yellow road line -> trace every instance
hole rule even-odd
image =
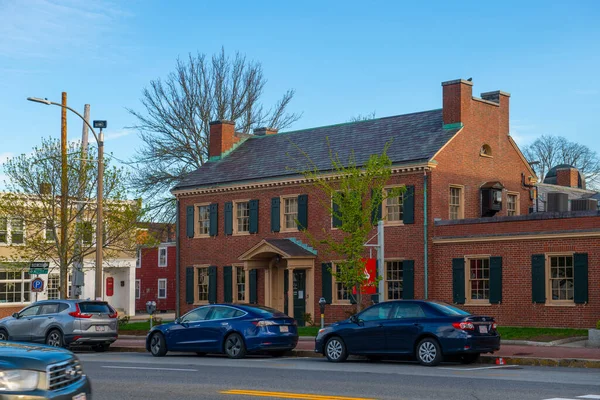
[[[283,392],[276,392],[252,390],[241,390],[231,389],[233,390],[220,391],[221,394],[236,395],[249,396],[264,397],[283,398],[287,399],[314,400],[376,400],[371,398],[365,398],[349,397],[330,395],[324,395]]]

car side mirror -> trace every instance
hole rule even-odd
[[[179,318],[176,318],[174,321],[175,324],[180,324],[181,322]]]
[[[12,314],[12,317],[16,319],[19,319],[19,313],[16,313],[16,312]]]
[[[354,323],[358,323],[359,320],[358,319],[357,315],[352,315],[349,320],[350,320],[350,322]]]

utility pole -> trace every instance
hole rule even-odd
[[[88,153],[88,126],[90,119],[90,104],[84,104],[84,118],[82,131],[81,150],[81,163],[78,196],[77,228],[77,232],[75,244],[75,248],[77,256],[77,260],[73,269],[72,278],[72,297],[76,299],[80,297],[79,289],[83,284],[83,264],[84,262],[82,254],[82,238],[81,234],[82,230],[82,214],[84,209],[85,193],[85,187],[87,184],[87,180],[86,161]]]
[[[67,255],[67,245],[68,221],[67,208],[68,186],[67,163],[67,93],[62,91],[61,125],[61,205],[60,209],[61,215],[61,225],[60,234],[61,238],[60,251],[60,298],[64,299],[67,298],[68,274],[66,261]]]
[[[103,215],[103,186],[104,164],[104,135],[102,129],[102,125],[96,125],[96,121],[94,121],[94,127],[100,127],[98,138],[98,167],[97,198],[97,215],[96,238],[96,259],[95,282],[95,295],[96,299],[103,300]],[[103,121],[105,126],[107,122]]]

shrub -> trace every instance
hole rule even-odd
[[[130,319],[130,317],[128,316],[123,316],[118,319],[118,324],[120,327],[125,325],[129,323]]]
[[[596,324],[596,329],[600,329],[600,320],[598,320]]]
[[[152,321],[153,325],[161,325],[163,321],[163,319],[159,317],[155,316],[152,316]]]
[[[305,324],[305,326],[314,326],[314,324],[311,313],[304,313],[303,316],[303,320]]]

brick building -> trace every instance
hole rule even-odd
[[[255,130],[254,135],[236,134],[234,125],[227,121],[212,122],[210,129],[209,162],[180,182],[172,191],[178,201],[180,265],[179,311],[184,312],[202,303],[242,301],[267,305],[283,310],[302,323],[305,313],[315,316],[320,296],[327,298],[327,321],[345,318],[353,310],[351,293],[334,279],[330,271],[335,268],[335,261],[322,256],[322,249],[309,247],[305,233],[296,226],[296,219],[318,239],[324,230],[335,234],[335,223],[321,205],[326,199],[295,171],[306,169],[309,160],[324,174],[331,170],[328,145],[344,161],[353,151],[357,165],[366,162],[370,154],[381,153],[386,143],[391,143],[387,153],[393,164],[389,186],[406,186],[405,194],[382,204],[385,238],[384,289],[380,299],[433,298],[463,304],[476,312],[497,314],[505,324],[533,323],[550,326],[581,325],[592,320],[592,316],[555,320],[553,312],[541,312],[555,308],[531,307],[536,317],[524,321],[514,305],[521,301],[525,284],[532,288],[532,277],[523,282],[523,272],[513,273],[512,255],[520,251],[521,243],[530,243],[519,239],[489,242],[488,237],[499,225],[511,232],[525,224],[534,236],[548,227],[528,214],[532,209],[537,177],[509,134],[509,94],[501,91],[482,93],[480,98],[472,96],[472,81],[456,80],[443,83],[442,109],[283,133],[267,128]],[[557,242],[542,237],[524,253],[562,252],[564,247],[551,248]],[[550,219],[544,222],[561,226],[573,221],[589,224],[591,231],[598,230],[598,218],[582,217]],[[572,254],[587,251],[595,236],[567,246]],[[498,285],[491,285],[490,272],[496,278],[500,272],[502,301],[496,306]],[[589,303],[583,312],[597,311],[599,300],[593,296],[595,304]],[[597,264],[590,271],[590,282],[597,277]],[[472,245],[474,234],[480,235],[482,244]],[[485,304],[491,308],[474,308]],[[589,256],[590,263],[598,256]]]

